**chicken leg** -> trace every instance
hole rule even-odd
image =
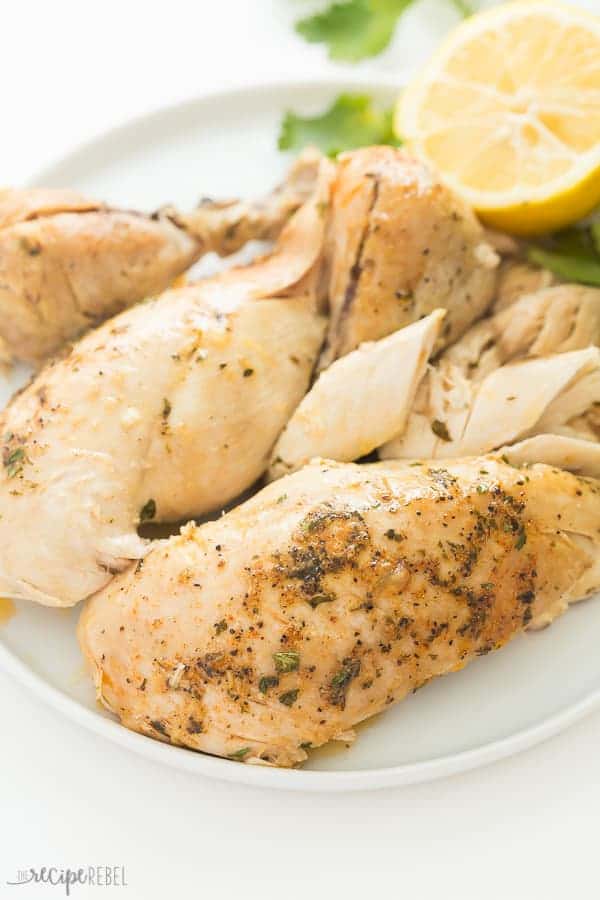
[[[147,547],[135,531],[139,522],[180,520],[219,508],[251,485],[267,467],[271,447],[305,392],[323,339],[325,320],[318,312],[325,220],[321,210],[328,201],[332,167],[324,159],[314,193],[285,228],[273,253],[255,264],[166,294],[151,302],[126,311],[79,341],[69,355],[45,368],[0,416],[1,453],[0,488],[0,595],[29,598],[52,606],[69,606],[101,588],[132,559],[141,558]]]
[[[0,196],[0,343],[14,356],[36,365],[87,329],[147,297],[161,292],[208,250],[229,255],[251,239],[273,239],[296,208],[309,196],[314,187],[320,157],[317,151],[307,150],[293,167],[286,182],[261,201],[250,203],[239,201],[203,201],[198,209],[186,215],[167,208],[150,215],[111,208],[68,190],[33,189],[9,191]]]

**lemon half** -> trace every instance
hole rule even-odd
[[[502,5],[468,19],[448,37],[428,65],[399,98],[394,128],[416,154],[433,165],[451,187],[461,194],[488,224],[521,235],[539,234],[568,225],[591,211],[600,201],[600,18],[548,0],[522,0]]]

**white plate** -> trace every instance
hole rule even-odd
[[[461,672],[436,681],[359,729],[359,738],[351,749],[339,744],[314,753],[302,770],[289,771],[249,766],[172,747],[127,731],[96,705],[75,639],[76,610],[60,611],[20,603],[16,616],[0,629],[0,665],[47,703],[97,733],[150,758],[190,772],[256,785],[299,790],[347,790],[375,788],[423,781],[481,765],[528,747],[559,731],[600,704],[600,655],[596,649],[600,626],[600,604],[588,601],[577,606],[545,632],[521,636],[503,651],[480,658]],[[150,209],[169,201],[191,207],[200,195],[254,194],[272,185],[289,163],[276,149],[276,134],[282,111],[288,108],[307,112],[321,109],[341,90],[356,87],[357,83],[330,82],[256,87],[214,95],[156,113],[111,132],[74,153],[38,176],[35,182],[52,186],[72,186],[120,205]],[[0,383],[0,404],[8,397],[9,385]],[[377,94],[391,100],[390,88],[380,85]]]

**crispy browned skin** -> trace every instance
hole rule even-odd
[[[203,201],[194,212],[184,215],[166,208],[153,215],[114,209],[68,190],[34,189],[8,191],[0,195],[0,350],[36,364],[85,331],[146,297],[162,292],[203,254],[211,250],[226,255],[234,252],[251,239],[275,239],[285,222],[313,190],[321,155],[309,149],[294,164],[285,182],[260,201]]]
[[[224,756],[285,766],[305,760],[307,749],[335,738],[433,678],[464,667],[471,659],[502,646],[526,627],[550,622],[569,602],[599,586],[600,485],[542,465],[521,471],[487,456],[438,466],[395,464],[360,466],[319,462],[275,483],[218,521],[184,529],[181,535],[155,547],[143,562],[118,577],[88,603],[79,627],[80,644],[94,672],[100,698],[128,727],[159,739]]]
[[[334,185],[330,225],[330,293],[331,319],[328,341],[321,363],[322,367],[357,347],[361,342],[381,338],[441,307],[448,311],[438,346],[445,346],[460,337],[472,322],[484,313],[493,298],[498,257],[486,240],[483,230],[472,211],[421,163],[404,152],[390,147],[369,147],[341,156]]]

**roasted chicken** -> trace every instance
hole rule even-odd
[[[15,597],[27,597],[51,605],[71,605],[104,585],[114,573],[146,551],[135,529],[140,520],[173,521],[221,508],[266,471],[271,449],[305,392],[321,346],[328,295],[333,319],[329,337],[352,321],[356,336],[370,316],[367,300],[378,303],[366,279],[355,296],[363,299],[340,319],[336,311],[336,285],[344,265],[355,267],[353,255],[339,255],[345,229],[352,243],[361,210],[345,210],[339,195],[331,204],[332,180],[344,193],[357,173],[360,190],[372,182],[369,159],[376,174],[381,205],[371,208],[366,221],[369,257],[391,285],[393,266],[390,241],[403,234],[412,234],[396,267],[401,284],[408,284],[409,252],[420,260],[409,272],[418,302],[406,305],[401,318],[386,317],[385,333],[424,316],[439,289],[453,323],[444,340],[464,329],[492,298],[496,259],[473,215],[406,155],[384,148],[369,148],[342,161],[342,177],[327,160],[318,157],[318,176],[293,176],[305,186],[313,180],[313,194],[287,226],[271,256],[261,262],[161,296],[158,300],[122,314],[76,344],[70,355],[44,370],[1,416],[3,470],[0,479],[0,592]],[[408,366],[402,383],[409,392],[418,384],[412,366],[424,367],[431,346],[427,340],[411,358],[402,335],[390,342],[399,349],[394,372]],[[375,446],[405,421],[405,413],[397,412],[380,430]],[[427,246],[417,241],[417,219],[427,210]],[[391,233],[384,224],[397,197],[404,199]],[[7,222],[28,216],[28,212],[5,213]],[[45,200],[34,207],[51,214],[56,210]],[[45,217],[7,227],[41,225]],[[344,338],[335,353],[351,349]],[[339,235],[332,249],[331,234]]]
[[[471,210],[421,163],[400,150],[382,146],[367,148],[341,155],[334,187],[329,227],[329,255],[331,271],[329,296],[331,317],[327,341],[321,361],[321,368],[358,347],[362,342],[379,339],[441,307],[448,312],[438,343],[438,349],[458,339],[474,321],[483,315],[493,298],[499,257],[486,241],[483,230]]]
[[[165,294],[151,302],[126,311],[77,343],[70,354],[44,369],[0,416],[2,466],[0,472],[0,594],[68,607],[101,588],[132,559],[142,556],[147,546],[135,531],[140,522],[180,520],[219,508],[251,485],[266,468],[273,444],[306,391],[324,337],[325,320],[318,312],[324,226],[323,207],[328,201],[331,176],[330,164],[324,160],[313,196],[288,223],[273,254],[254,264]]]
[[[155,546],[141,564],[131,566],[88,602],[79,626],[80,644],[94,674],[99,698],[126,726],[160,740],[249,763],[289,766],[305,760],[309,749],[337,738],[351,739],[353,726],[406,696],[432,678],[463,668],[470,660],[499,648],[525,628],[542,626],[600,585],[600,483],[537,464],[523,471],[488,456],[436,465],[392,463],[360,466],[318,462],[274,484],[216,522],[185,527],[180,535]]]
[[[8,191],[0,195],[0,346],[6,354],[37,364],[85,330],[141,300],[164,290],[203,254],[211,250],[223,254],[232,253],[252,238],[273,239],[293,212],[313,191],[320,158],[316,151],[306,151],[292,169],[286,182],[265,198],[253,203],[204,200],[196,210],[186,215],[169,208],[150,215],[111,208],[69,190],[36,189]]]

